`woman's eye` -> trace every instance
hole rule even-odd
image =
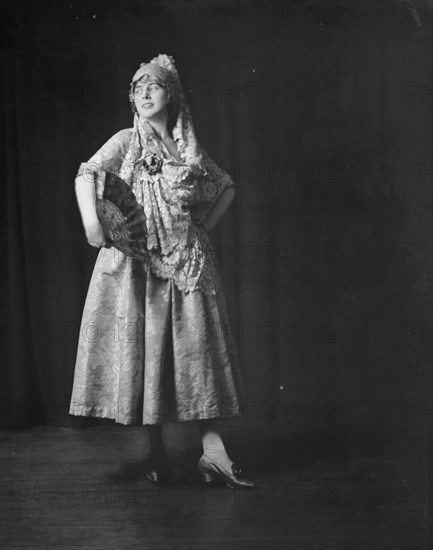
[[[146,93],[146,88],[142,86],[135,88],[134,94],[137,96],[141,95],[145,93]],[[152,84],[147,87],[147,91],[156,91],[160,90],[161,87],[157,84]]]

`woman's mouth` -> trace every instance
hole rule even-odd
[[[153,104],[151,103],[145,103],[144,105],[143,103],[143,108],[148,108],[153,107]]]

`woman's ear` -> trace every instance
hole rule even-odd
[[[135,100],[134,91],[135,93],[135,88],[136,84],[133,84],[130,90],[129,94],[129,98],[132,112],[135,114],[138,112],[136,107]]]
[[[131,109],[134,115],[135,114],[138,112],[136,107],[135,100],[133,93],[132,91],[129,96]]]

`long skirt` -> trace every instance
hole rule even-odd
[[[178,289],[172,280],[165,280],[155,276],[145,264],[130,258],[113,248],[102,249],[99,254],[90,283],[81,324],[70,408],[71,415],[110,418],[121,424],[154,424],[236,416],[240,414],[245,394],[237,353],[228,320],[224,295],[217,270],[219,292],[210,296],[198,290],[186,293]]]

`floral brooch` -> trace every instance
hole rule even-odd
[[[154,152],[150,152],[144,155],[143,162],[143,167],[151,176],[161,171],[163,163],[161,156]]]

